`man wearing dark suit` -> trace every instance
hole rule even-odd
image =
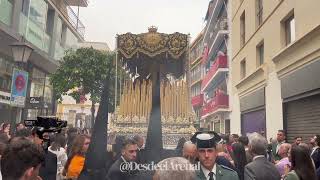
[[[315,166],[315,167],[317,170],[320,166],[320,146],[319,148],[320,142],[320,135],[315,135],[312,139],[311,137],[310,143],[313,147],[312,149],[311,156],[314,162]]]
[[[270,162],[267,160],[265,156],[268,143],[266,139],[262,136],[258,134],[254,134],[250,142],[249,149],[251,153],[252,155],[253,153],[253,161],[245,166],[244,179],[245,180],[280,180],[281,178],[279,173],[275,166]]]
[[[115,162],[111,167],[108,172],[107,177],[108,180],[130,180],[137,179],[139,178],[138,173],[138,172],[135,167],[136,164],[137,154],[138,147],[135,141],[131,139],[126,139],[122,147],[121,151],[121,155],[119,159],[115,161]]]
[[[285,143],[285,138],[286,138],[284,130],[278,130],[277,137],[277,141],[276,143],[272,143],[272,151],[273,159],[274,161],[278,161],[281,160],[281,156],[278,153],[278,152],[280,148],[281,144]]]

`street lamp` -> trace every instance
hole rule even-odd
[[[11,45],[12,52],[15,63],[16,62],[20,64],[28,63],[27,62],[33,50],[33,48],[24,41],[24,39],[23,38],[21,42],[16,42]]]
[[[25,71],[29,71],[28,70],[25,66],[33,50],[33,48],[25,42],[25,40],[23,36],[21,40],[22,41],[16,42],[10,45],[11,47],[13,58],[14,60],[21,69],[21,70]],[[26,83],[22,81],[20,77],[19,82],[17,79],[17,84],[23,84]],[[29,90],[28,90],[30,86],[28,82],[27,83],[27,93],[29,93]],[[24,115],[24,111],[22,108],[22,114],[23,116]],[[15,124],[15,121],[14,122]]]

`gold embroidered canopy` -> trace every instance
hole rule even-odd
[[[188,48],[189,41],[188,43],[189,36],[178,32],[171,34],[158,33],[156,27],[153,26],[147,29],[150,31],[146,33],[136,34],[128,33],[117,36],[117,45],[118,59],[120,59],[123,67],[130,72],[131,75],[138,74],[143,79],[147,77],[155,66],[159,67],[162,74],[171,74],[176,77],[180,77],[184,72],[187,58]]]
[[[172,34],[157,33],[157,27],[150,27],[148,33],[136,34],[128,33],[118,36],[118,49],[124,57],[129,59],[138,54],[141,53],[145,54],[150,57],[154,57],[163,53],[167,53],[171,55],[171,57],[175,59],[179,59],[183,53],[187,51],[188,45],[188,35],[182,34],[177,32]]]

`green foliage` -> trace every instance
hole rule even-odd
[[[115,72],[113,63],[115,59],[115,54],[111,52],[100,51],[92,48],[82,48],[75,50],[68,50],[63,58],[59,67],[55,73],[51,75],[50,79],[54,89],[57,100],[61,101],[63,95],[68,95],[72,96],[75,100],[79,101],[81,95],[91,94],[90,99],[94,103],[99,103],[105,79],[107,78],[111,86],[109,86],[110,90],[109,99],[109,109],[112,110],[114,102],[113,89],[114,85]],[[70,91],[76,88],[81,88],[81,91],[74,91],[70,93]]]

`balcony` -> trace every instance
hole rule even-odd
[[[59,3],[55,1],[52,1],[54,4],[60,11],[64,17],[78,33],[80,36],[80,37],[84,38],[85,31],[85,27],[81,21],[80,20],[77,14],[72,8],[73,4],[69,4],[72,3],[77,3],[83,1],[87,2],[87,0],[63,0]],[[78,6],[77,4],[76,6]]]
[[[88,0],[66,0],[69,5],[72,6],[87,7],[88,5]]]
[[[11,25],[12,9],[13,5],[7,0],[0,0],[0,21],[5,24],[9,26]]]
[[[217,93],[217,95],[210,101],[205,105],[204,106],[201,113],[201,118],[203,119],[218,112],[223,111],[228,111],[229,105],[229,96],[225,94],[221,93]]]
[[[207,20],[207,24],[205,28],[204,41],[210,47],[212,44],[214,38],[219,30],[227,30],[228,28],[227,12],[224,0],[217,0],[212,11],[213,12],[209,12],[206,14],[210,15]]]
[[[199,94],[199,95],[192,97],[192,98],[191,102],[193,107],[201,107],[203,104],[204,99],[203,94]]]
[[[213,88],[217,86],[220,82],[220,81],[224,79],[228,71],[229,71],[228,66],[227,56],[223,55],[223,56],[221,55],[217,57],[217,58],[210,68],[209,70],[205,76],[202,81],[201,90],[202,92],[210,88]]]

